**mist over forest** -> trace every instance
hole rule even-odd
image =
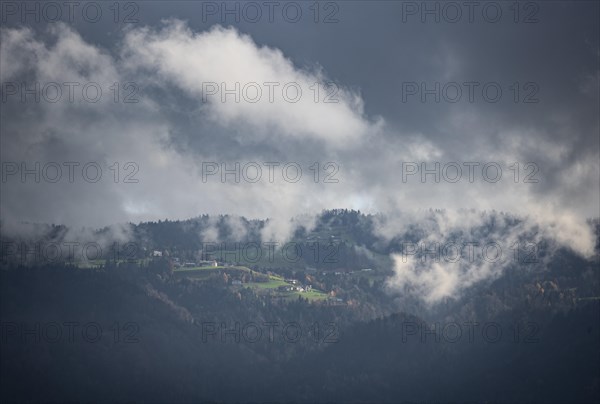
[[[597,403],[600,399],[600,2],[495,1],[467,2],[417,1],[114,1],[50,2],[0,1],[0,402],[293,403]]]

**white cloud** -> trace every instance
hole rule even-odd
[[[130,69],[138,71],[148,69],[165,81],[172,83],[198,100],[205,99],[209,102],[205,116],[227,127],[235,126],[254,129],[246,132],[246,136],[259,135],[267,131],[272,139],[280,135],[298,138],[314,138],[337,148],[343,148],[379,130],[381,123],[373,124],[364,117],[363,102],[359,95],[343,87],[338,87],[334,98],[337,102],[323,103],[326,90],[320,89],[320,100],[315,102],[315,83],[323,84],[328,81],[322,70],[309,71],[297,68],[280,50],[258,45],[247,35],[240,34],[236,29],[217,26],[206,32],[194,33],[186,27],[183,22],[174,20],[167,23],[162,30],[140,29],[130,31],[126,36],[123,53]],[[238,100],[232,95],[222,95],[231,90],[238,95]]]
[[[575,163],[563,163],[564,156],[574,153],[570,144],[548,139],[543,129],[504,127],[497,122],[488,123],[473,113],[457,113],[446,123],[449,134],[456,133],[456,145],[424,134],[405,134],[382,121],[365,116],[361,94],[340,84],[337,103],[314,103],[310,86],[329,78],[322,68],[309,70],[297,67],[281,50],[259,45],[233,28],[216,27],[196,34],[179,21],[169,21],[158,30],[134,27],[125,33],[116,55],[84,41],[78,33],[59,23],[51,29],[50,38],[43,40],[28,29],[2,29],[1,79],[18,81],[31,74],[37,82],[98,82],[107,93],[99,103],[46,102],[21,104],[18,95],[3,104],[1,161],[101,163],[105,170],[103,180],[97,183],[76,182],[42,183],[12,181],[2,185],[2,218],[4,228],[21,220],[97,226],[116,222],[184,218],[206,213],[271,219],[262,233],[263,241],[285,241],[299,224],[311,228],[315,213],[326,208],[357,208],[388,213],[388,220],[376,229],[381,237],[389,240],[416,223],[429,234],[429,241],[441,240],[456,229],[469,232],[486,220],[479,213],[459,212],[460,208],[512,212],[527,218],[527,226],[518,230],[523,233],[538,223],[546,235],[588,257],[592,253],[594,240],[584,220],[598,211],[598,154],[593,151]],[[401,162],[454,162],[459,154],[463,161],[500,161],[505,168],[514,161],[528,162],[531,155],[549,162],[538,184],[514,183],[507,171],[501,183],[474,182],[402,182]],[[222,183],[218,180],[203,182],[199,173],[202,161],[223,161],[223,149],[243,162],[278,160],[301,162],[305,171],[301,182]],[[433,290],[430,301],[449,295],[481,279],[501,273],[502,267],[462,268],[455,274],[452,267],[433,266],[420,274],[407,275],[406,264],[398,269],[401,276],[395,282]],[[297,82],[306,93],[297,104],[278,98],[271,104],[265,96],[258,103],[221,101],[217,95],[202,103],[206,82],[232,83]],[[209,122],[219,135],[204,135],[200,147],[192,147],[181,133],[180,122],[168,112],[188,108],[192,130]],[[113,103],[110,85],[130,81],[140,83],[139,104]],[[314,161],[339,163],[338,183],[314,182],[309,167]],[[114,162],[138,164],[137,183],[114,182],[109,168]],[[423,210],[429,207],[448,209],[434,220]],[[227,224],[238,233],[243,231],[239,220],[232,216]],[[243,136],[250,147],[226,147]],[[184,93],[186,100],[161,94]],[[306,218],[292,223],[291,218],[306,213]],[[208,239],[218,237],[211,229]]]

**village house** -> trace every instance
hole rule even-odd
[[[218,265],[218,264],[216,260],[202,260],[197,263],[197,266],[206,267],[204,266],[217,267]]]

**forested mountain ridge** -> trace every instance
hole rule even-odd
[[[585,258],[568,249],[549,243],[535,251],[541,259],[531,263],[511,262],[499,275],[461,290],[460,294],[431,303],[390,283],[395,271],[388,254],[401,252],[403,244],[423,241],[432,226],[410,224],[397,236],[385,238],[377,228],[383,218],[350,211],[324,212],[309,230],[300,226],[287,243],[297,243],[312,254],[295,259],[234,262],[217,259],[226,250],[230,261],[249,258],[232,252],[238,246],[264,242],[260,234],[267,222],[206,216],[181,222],[141,223],[130,227],[124,236],[113,229],[75,232],[63,226],[42,226],[44,243],[30,236],[3,239],[0,301],[2,350],[2,401],[21,396],[34,401],[79,401],[92,394],[100,401],[126,401],[133,395],[148,402],[237,401],[363,401],[400,402],[427,399],[433,401],[484,401],[492,391],[500,402],[592,402],[600,398],[600,348],[600,305],[598,255]],[[53,260],[33,249],[35,244],[64,246],[81,234],[80,244],[94,240],[107,251],[85,262],[66,255]],[[487,234],[502,234],[494,214],[480,226],[455,237],[485,239]],[[310,262],[314,257],[310,244],[335,245],[339,260]],[[21,261],[20,243],[27,243],[26,260]],[[216,267],[205,255],[209,242]],[[241,222],[243,238],[231,232]],[[506,222],[518,226],[519,219],[510,218]],[[109,247],[118,243],[118,257]],[[185,267],[189,259],[195,266]]]

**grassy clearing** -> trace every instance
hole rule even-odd
[[[75,265],[79,268],[85,269],[88,268],[98,268],[106,264],[107,260],[105,259],[95,259],[97,260],[79,261],[75,262]],[[116,263],[119,264],[127,263],[140,264],[144,264],[148,262],[148,259],[116,259],[118,260],[109,259],[110,264]]]
[[[182,272],[214,270],[237,270],[246,272],[257,273],[244,266],[198,266],[196,267],[184,267],[174,270],[174,272]]]
[[[269,278],[270,278],[269,282],[256,282],[243,284],[247,287],[254,288],[257,292],[268,293],[272,295],[290,299],[296,299],[300,296],[311,301],[324,300],[328,298],[327,294],[321,291],[313,289],[313,290],[305,292],[291,291],[287,292],[276,290],[281,286],[289,286],[289,283],[285,282],[282,277],[275,275],[270,275]]]
[[[325,300],[329,296],[325,293],[314,289],[307,292],[303,292],[291,291],[287,292],[276,290],[281,286],[288,286],[283,277],[277,275],[271,274],[268,282],[253,282],[243,283],[242,286],[254,289],[257,293],[273,295],[288,299],[296,299],[300,296],[311,301]],[[241,271],[259,275],[260,273],[243,266],[229,267],[215,267],[209,266],[207,267],[199,267],[181,268],[173,272],[177,276],[198,279],[207,279],[222,270],[229,271]]]
[[[255,282],[244,284],[258,289],[266,290],[271,289],[276,289],[281,286],[288,285],[287,283],[282,280],[277,280],[271,279],[270,281],[266,282]]]
[[[313,289],[313,290],[302,293],[295,293],[311,301],[316,300],[324,300],[328,298],[328,294],[325,293],[321,291]]]

